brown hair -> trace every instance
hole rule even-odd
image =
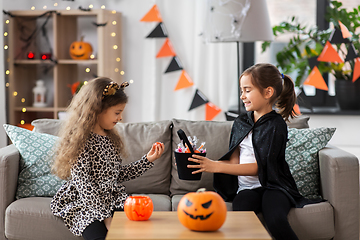
[[[59,142],[57,143],[56,156],[55,160],[52,166],[52,172],[62,179],[70,179],[70,169],[76,162],[79,155],[83,149],[86,142],[97,121],[97,116],[103,111],[118,104],[127,103],[128,98],[121,87],[112,95],[103,96],[103,92],[106,87],[107,86],[112,83],[112,79],[101,77],[92,80],[82,87],[78,93],[73,98],[67,110],[66,120],[63,124],[59,132]],[[106,130],[108,136],[114,145],[118,153],[123,152],[124,146],[119,134],[115,129],[110,130]]]
[[[292,79],[287,75],[282,75],[279,71],[274,65],[265,63],[259,63],[261,64],[256,64],[245,70],[240,77],[247,75],[251,76],[252,84],[262,92],[268,87],[272,87],[274,89],[274,93],[270,100],[271,105],[275,104],[275,106],[278,110],[280,115],[287,121],[290,117],[292,118],[297,115],[294,109],[294,106],[296,102],[296,95],[294,89],[294,84]]]

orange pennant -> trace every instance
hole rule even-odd
[[[194,86],[194,84],[189,76],[185,71],[186,70],[182,70],[182,73],[176,86],[174,90],[175,91],[192,86],[193,84]]]
[[[298,104],[295,104],[293,110],[294,108],[295,113],[299,115],[301,114],[300,108]]]
[[[321,53],[317,59],[318,61],[327,62],[343,63],[344,62],[340,57],[329,41],[327,41],[326,44],[323,49]]]
[[[221,112],[221,109],[219,108],[215,105],[210,102],[206,103],[206,121],[210,121],[217,115]]]
[[[176,56],[176,55],[173,49],[172,45],[169,40],[168,37],[162,47],[158,53],[156,57],[157,58],[172,56],[172,57]]]
[[[310,85],[315,87],[315,88],[328,91],[328,87],[325,82],[325,81],[322,76],[317,66],[315,66],[303,84],[306,85]]]
[[[342,22],[338,21],[339,23],[343,38],[348,38],[352,36],[348,29]]]
[[[151,9],[140,21],[147,22],[162,22],[162,19],[159,11],[158,10],[156,3]]]
[[[360,58],[356,58],[354,61],[353,77],[352,82],[355,82],[360,76]]]

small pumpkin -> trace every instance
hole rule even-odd
[[[146,196],[129,196],[125,201],[124,207],[124,211],[128,219],[135,221],[144,221],[149,219],[153,211],[153,203],[150,197]]]
[[[177,211],[179,221],[186,227],[191,230],[196,231],[216,231],[222,226],[225,221],[227,213],[226,205],[224,201],[220,195],[215,192],[211,191],[207,191],[203,188],[196,192],[192,192],[188,193],[182,197],[179,203]]]
[[[72,43],[69,50],[70,56],[72,59],[79,60],[84,60],[89,59],[93,51],[91,44],[83,41],[83,37],[82,36],[80,41],[76,41]]]

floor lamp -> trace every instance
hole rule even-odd
[[[240,43],[260,41],[273,41],[273,35],[268,12],[266,0],[208,0],[208,4],[204,32],[204,38],[206,42],[214,43],[217,42],[236,42],[237,46],[237,72],[238,76],[237,80],[238,84],[238,113],[240,113],[241,104],[240,97],[240,87],[239,80],[241,68],[240,67]]]

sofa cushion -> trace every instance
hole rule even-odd
[[[164,194],[169,195],[170,181],[171,157],[171,121],[165,121],[134,123],[118,123],[116,126],[124,142],[127,152],[127,156],[123,158],[123,165],[141,159],[141,157],[149,151],[153,143],[159,141],[165,143],[165,150],[162,156],[154,162],[154,167],[149,170],[139,177],[135,179],[123,183],[126,187],[128,194],[137,193],[149,194],[151,193]]]
[[[307,198],[320,198],[320,177],[319,166],[318,151],[325,147],[335,132],[335,128],[331,128],[321,127],[322,128],[306,129],[296,129],[292,128],[288,130],[288,139],[285,156],[300,193]]]
[[[187,136],[196,136],[200,142],[206,142],[205,146],[208,158],[215,160],[219,159],[224,154],[228,151],[228,147],[231,129],[233,122],[199,121],[190,121],[186,120],[172,119],[173,124],[172,135],[172,149],[175,149],[180,141],[177,132],[181,128]],[[184,194],[190,191],[195,191],[201,188],[205,188],[208,190],[213,190],[213,173],[202,173],[201,180],[197,181],[181,180],[179,179],[175,162],[174,153],[172,150],[172,159],[171,182],[170,189],[171,195]]]
[[[334,210],[329,202],[321,202],[321,203],[305,205],[303,208],[292,208],[289,213],[288,216],[289,223],[299,239],[331,239],[335,236]]]
[[[154,211],[171,211],[171,199],[168,195],[160,194],[131,194],[134,196],[144,195],[150,197],[153,203]]]
[[[50,204],[51,198],[43,197],[30,197],[17,200],[13,202],[7,207],[5,215],[5,236],[9,239],[42,239],[61,240],[65,239],[70,240],[79,240],[84,238],[74,236],[66,227],[62,219],[54,216],[50,208]]]
[[[296,128],[298,129],[309,128],[309,126],[308,122],[310,118],[310,116],[304,115],[300,115],[293,118],[289,118],[289,122],[288,120],[287,125],[290,128]]]
[[[53,149],[55,143],[58,137],[47,134],[43,134],[26,130],[26,129],[10,125],[4,124],[4,127],[9,137],[18,150],[21,156],[17,190],[16,195],[17,199],[25,197],[38,196],[53,196],[64,182],[50,172],[50,166],[54,152]]]

